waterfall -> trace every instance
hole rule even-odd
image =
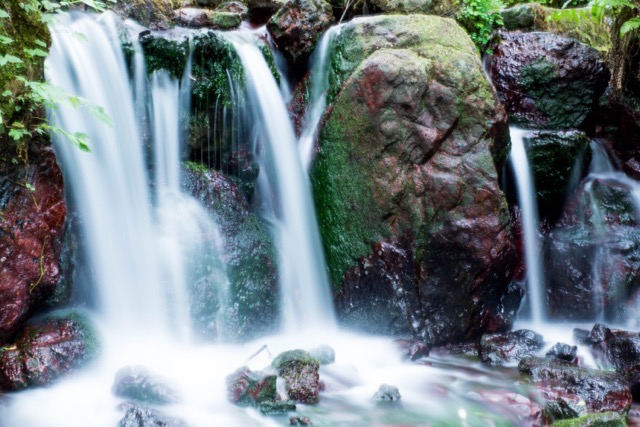
[[[335,323],[328,279],[309,181],[299,157],[293,127],[282,95],[261,52],[255,43],[252,31],[223,34],[233,45],[240,58],[246,75],[248,103],[252,106],[253,122],[258,130],[253,134],[258,135],[257,147],[254,151],[258,154],[260,166],[259,187],[264,199],[270,201],[280,259],[279,271],[283,304],[282,308],[285,330],[309,330],[320,327],[332,327]]]
[[[313,145],[317,136],[318,127],[325,110],[327,92],[329,88],[329,81],[330,67],[329,60],[333,41],[340,32],[342,25],[331,27],[331,28],[325,32],[318,44],[312,56],[311,61],[313,65],[311,72],[311,93],[309,106],[304,118],[302,131],[299,139],[298,146],[300,156],[304,169],[308,169],[313,157]]]
[[[180,94],[189,90],[187,78],[181,83],[164,72],[156,73],[147,81],[140,46],[134,41],[133,73],[135,85],[130,83],[128,66],[121,48],[120,29],[115,15],[105,14],[99,20],[89,15],[80,15],[60,23],[52,33],[53,39],[51,53],[47,61],[47,78],[52,84],[103,108],[115,125],[109,126],[85,111],[68,107],[61,107],[50,112],[51,118],[59,127],[88,134],[91,152],[83,152],[60,137],[54,143],[74,205],[79,215],[82,234],[90,265],[98,314],[108,329],[131,338],[152,335],[177,337],[188,341],[190,333],[190,287],[195,275],[212,274],[218,277],[222,302],[226,293],[226,281],[220,271],[219,253],[221,244],[216,226],[202,207],[180,189],[180,150],[181,138],[180,113],[189,109],[188,98]],[[147,158],[144,137],[150,133],[153,157]],[[141,128],[140,114],[148,114],[149,130]],[[155,171],[153,186],[148,164],[152,164]]]
[[[510,134],[512,146],[510,157],[510,163],[515,177],[522,222],[526,268],[527,296],[531,310],[531,321],[538,326],[544,321],[544,308],[543,293],[545,288],[541,260],[541,249],[539,229],[538,209],[536,199],[536,195],[532,172],[526,152],[524,140],[527,131],[511,127]]]

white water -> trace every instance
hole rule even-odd
[[[298,143],[298,149],[302,164],[305,170],[308,170],[313,158],[314,144],[316,139],[320,121],[322,119],[326,105],[326,98],[329,87],[329,77],[330,71],[329,62],[333,41],[340,32],[342,25],[332,27],[326,31],[317,45],[311,59],[313,65],[311,72],[311,95],[308,109],[304,117],[303,128]]]
[[[543,293],[545,288],[542,270],[540,237],[539,228],[538,209],[536,201],[536,194],[531,170],[524,143],[524,138],[527,132],[521,129],[510,127],[511,147],[510,161],[516,181],[522,223],[526,268],[527,296],[531,312],[532,323],[537,326],[536,330],[540,330],[544,319],[544,306]]]
[[[246,31],[224,34],[236,50],[243,65],[247,81],[248,101],[252,107],[254,122],[258,129],[257,133],[262,139],[255,151],[259,154],[261,176],[258,181],[264,197],[270,199],[274,207],[276,238],[280,256],[279,272],[283,302],[282,310],[285,330],[296,331],[329,328],[335,327],[335,322],[329,284],[309,181],[298,155],[292,124],[282,95],[261,52],[255,44],[253,31]]]

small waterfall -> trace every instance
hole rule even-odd
[[[257,141],[256,151],[260,164],[259,188],[263,198],[272,211],[274,226],[280,257],[280,280],[283,299],[283,314],[285,330],[307,330],[333,326],[335,322],[327,272],[308,178],[305,173],[296,146],[296,141],[287,109],[281,93],[262,54],[255,43],[253,32],[245,31],[223,35],[232,43],[242,62],[247,81],[248,101],[251,106]]]
[[[188,87],[188,78],[181,83],[165,73],[155,73],[149,82],[145,76],[140,46],[134,43],[133,74],[136,86],[130,84],[127,64],[120,46],[120,29],[115,15],[107,14],[98,19],[85,14],[64,21],[65,31],[52,31],[53,45],[47,63],[47,77],[54,84],[103,108],[115,125],[109,126],[85,111],[62,107],[51,112],[52,120],[66,129],[83,132],[89,136],[91,153],[82,152],[61,138],[54,142],[77,211],[94,281],[91,285],[101,318],[107,329],[130,338],[168,335],[188,340],[191,327],[189,303],[192,283],[198,275],[209,274],[217,277],[222,302],[226,293],[226,282],[218,256],[221,244],[216,226],[197,202],[180,190],[180,148],[182,133],[179,116],[189,108],[188,97],[180,96]],[[146,158],[144,134],[151,134],[153,160]],[[149,116],[149,133],[139,125],[141,113]],[[154,165],[155,180],[153,188],[147,166]]]
[[[527,131],[511,127],[510,132],[512,146],[510,157],[510,163],[515,177],[522,222],[526,268],[527,295],[531,311],[531,320],[533,324],[539,326],[544,320],[544,307],[543,294],[545,288],[541,262],[541,251],[538,212],[534,182],[525,147],[524,139]]]
[[[298,146],[300,156],[304,170],[308,169],[313,158],[313,145],[317,136],[318,127],[325,110],[327,92],[329,88],[329,81],[330,67],[329,60],[333,41],[340,32],[341,25],[332,27],[326,31],[317,46],[311,59],[313,65],[311,72],[311,95],[308,109],[304,117],[303,128],[299,139]]]

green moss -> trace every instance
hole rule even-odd
[[[622,414],[611,412],[604,412],[606,413],[590,414],[578,418],[555,421],[552,425],[552,427],[627,427],[626,417]]]
[[[239,27],[242,21],[240,14],[231,12],[226,12],[217,11],[209,13],[209,18],[211,22],[212,27],[217,29],[224,30],[229,30],[234,29]]]
[[[0,35],[7,37],[13,41],[6,43],[0,43],[0,56],[10,55],[19,59],[21,63],[8,63],[0,66],[0,114],[2,118],[0,125],[0,140],[5,138],[4,134],[5,130],[2,123],[11,123],[15,121],[21,121],[28,127],[32,119],[31,115],[33,106],[26,100],[20,100],[25,88],[16,78],[20,76],[32,81],[42,81],[44,77],[44,60],[42,56],[28,54],[24,49],[36,49],[47,50],[50,43],[50,35],[47,26],[41,21],[42,15],[38,12],[24,10],[16,0],[0,0],[0,9],[8,13],[10,18],[0,18]]]
[[[524,89],[532,91],[536,91],[550,83],[559,77],[559,73],[557,72],[555,64],[552,63],[543,59],[541,59],[522,67],[521,74],[522,79],[521,82]]]

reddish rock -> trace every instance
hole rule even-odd
[[[489,62],[488,72],[492,79],[499,96],[511,118],[511,122],[532,128],[543,129],[558,129],[577,128],[583,126],[588,115],[597,105],[598,100],[606,88],[609,78],[609,73],[598,51],[575,40],[549,33],[535,32],[528,33],[512,32],[500,33],[500,43],[495,46]]]
[[[31,156],[27,170],[21,169],[0,181],[0,209],[2,213],[0,220],[0,308],[0,344],[8,341],[30,314],[55,293],[60,273],[58,264],[61,248],[61,241],[66,215],[66,208],[63,192],[63,180],[53,151],[49,148],[41,148]]]
[[[308,352],[301,350],[291,350],[279,354],[272,362],[272,367],[278,372],[278,376],[283,378],[285,382],[285,388],[290,399],[302,403],[313,404],[318,402],[319,398],[319,374],[318,372],[320,364],[318,360],[311,356]]]
[[[273,37],[276,44],[285,57],[294,63],[299,63],[306,59],[313,51],[317,42],[321,36],[334,22],[333,10],[330,4],[322,0],[290,0],[267,22],[267,28]]]
[[[239,406],[250,406],[257,407],[260,403],[273,401],[277,398],[276,389],[276,375],[259,372],[252,372],[248,367],[242,367],[237,370],[226,378],[227,386],[227,396],[229,401]]]
[[[25,327],[13,344],[4,347],[0,353],[0,389],[8,391],[20,390],[28,387],[48,385],[59,377],[81,367],[95,356],[96,346],[95,336],[88,326],[86,322],[77,316],[58,319],[50,319]]]
[[[542,336],[530,330],[524,329],[502,334],[483,335],[480,342],[479,353],[482,361],[489,364],[499,364],[515,362],[527,356],[534,354],[543,348],[544,342]]]

